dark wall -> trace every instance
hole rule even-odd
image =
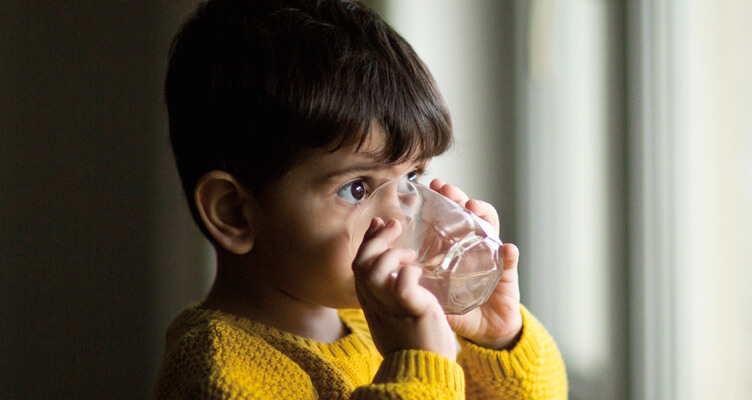
[[[204,247],[188,218],[169,153],[161,87],[168,43],[190,2],[167,5],[160,2],[140,0],[108,2],[91,1],[69,2],[3,0],[0,4],[0,350],[0,398],[145,398],[150,390],[166,321],[183,303],[197,297],[206,281]]]

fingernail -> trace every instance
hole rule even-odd
[[[395,220],[391,220],[387,223],[386,227],[389,228],[393,227],[395,225],[396,221]]]
[[[369,233],[373,231],[377,225],[377,221],[374,217],[371,221],[369,226],[367,230],[367,233]]]

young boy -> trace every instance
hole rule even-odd
[[[566,398],[566,375],[558,350],[544,328],[519,303],[516,246],[507,243],[503,248],[504,268],[502,278],[488,302],[464,315],[445,316],[434,295],[418,285],[419,268],[406,266],[415,254],[389,245],[402,229],[397,221],[377,218],[360,225],[355,217],[365,198],[378,186],[396,177],[419,178],[431,157],[444,152],[451,143],[450,117],[430,74],[408,44],[374,13],[352,0],[210,0],[196,11],[174,39],[165,86],[171,140],[183,187],[196,222],[216,249],[217,274],[207,298],[183,311],[168,328],[165,354],[153,395],[160,399],[208,398],[309,399],[381,398],[426,399],[495,398]],[[435,179],[430,187],[498,227],[498,216],[490,204],[469,198],[455,187]]]

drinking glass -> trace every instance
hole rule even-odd
[[[446,314],[463,314],[484,303],[488,298],[499,281],[503,270],[501,254],[502,243],[490,224],[439,193],[419,183],[403,178],[380,185],[365,201],[357,217],[359,221],[369,221],[376,216],[386,221],[396,218],[402,225],[402,234],[392,242],[391,247],[410,248],[416,251],[417,256],[413,264],[423,268],[419,284],[434,293]]]

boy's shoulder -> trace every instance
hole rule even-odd
[[[262,337],[253,329],[244,328],[242,318],[235,318],[230,314],[202,308],[200,302],[187,307],[172,321],[167,330],[166,340],[168,354],[175,351],[186,353],[186,349],[192,349],[196,352],[200,353],[203,357],[227,350],[231,350],[241,344],[237,350],[242,350],[250,346],[254,348],[267,346]],[[217,356],[217,360],[223,360],[223,358]]]
[[[217,393],[241,395],[263,388],[266,393],[275,393],[282,398],[294,398],[298,390],[288,393],[291,389],[285,382],[294,382],[298,385],[312,385],[309,376],[297,367],[294,361],[273,346],[253,322],[218,311],[201,309],[199,303],[188,307],[173,320],[167,331],[166,349],[154,392],[155,398],[181,398],[187,395],[199,395],[214,398]]]
[[[187,307],[173,320],[168,328],[166,338],[168,355],[174,348],[195,347],[207,353],[223,350],[232,350],[239,345],[245,350],[250,346],[255,350],[251,353],[257,355],[260,348],[279,349],[285,349],[290,346],[282,344],[286,342],[295,347],[310,348],[316,352],[320,350],[321,344],[235,315],[219,311],[202,308],[201,303],[197,303]],[[338,311],[342,320],[351,332],[351,336],[357,336],[362,341],[372,343],[370,331],[361,309],[343,309]]]

